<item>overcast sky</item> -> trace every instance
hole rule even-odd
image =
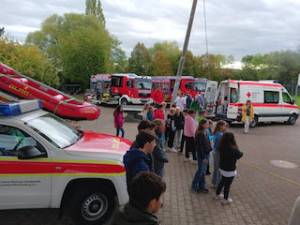
[[[300,46],[300,0],[206,0],[207,22],[209,52],[231,55],[238,59],[247,54],[263,53],[277,50],[296,49]],[[181,49],[184,38],[192,0],[102,0],[107,29],[121,41],[123,49],[129,55],[135,44],[139,41],[143,42],[148,48],[157,41],[172,40],[177,41]],[[42,21],[49,16],[56,13],[61,15],[70,12],[84,13],[86,0],[0,0],[1,13],[0,26],[4,26],[9,36],[20,41],[24,41],[28,33],[39,29]],[[196,54],[204,54],[205,48],[203,14],[203,1],[199,0],[189,47]]]

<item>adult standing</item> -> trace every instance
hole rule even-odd
[[[178,106],[177,108],[176,106],[175,121],[175,125],[176,129],[175,134],[174,145],[175,149],[179,149],[181,144],[181,140],[183,135],[184,123],[184,117],[183,113]]]
[[[156,89],[152,91],[151,96],[153,100],[154,104],[159,105],[161,105],[164,100],[164,98],[163,91],[158,87],[156,88],[154,88]]]
[[[186,98],[183,94],[182,92],[176,97],[175,102],[176,106],[180,108],[181,112],[182,111],[186,108]]]
[[[244,133],[249,133],[249,127],[251,122],[253,121],[254,117],[254,110],[252,102],[249,99],[248,101],[247,99],[246,104],[243,105],[242,110],[242,122],[244,122]]]
[[[174,108],[170,108],[170,111],[168,115],[167,116],[167,120],[166,124],[168,131],[168,149],[172,152],[176,152],[176,150],[174,148],[174,141],[176,129],[175,122],[175,115],[176,109]]]

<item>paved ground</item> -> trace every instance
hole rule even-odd
[[[164,198],[164,207],[158,215],[161,220],[163,225],[228,225],[283,225],[287,224],[289,214],[294,201],[300,193],[300,121],[294,126],[280,125],[263,125],[251,130],[250,135],[244,135],[240,126],[235,126],[229,129],[236,134],[236,136],[241,150],[245,153],[244,157],[240,160],[238,167],[238,176],[234,181],[231,192],[234,203],[229,206],[221,206],[219,202],[212,199],[213,195],[213,190],[208,194],[195,194],[190,191],[190,186],[192,178],[196,169],[196,165],[183,162],[183,156],[173,153],[169,153],[170,163],[166,165],[166,173],[165,180],[167,183],[167,191]],[[18,210],[16,211],[0,211],[0,224],[12,225],[14,224],[23,225],[51,225],[70,225],[69,221],[66,219],[62,221],[57,220],[56,210]],[[101,118],[96,121],[87,121],[79,123],[85,128],[114,134],[111,108],[102,108],[102,113]],[[292,169],[286,169],[273,166],[270,162],[272,160],[284,160],[295,163],[299,167]],[[126,135],[129,139],[133,139],[136,133],[136,123],[125,123]],[[210,181],[209,176],[206,180]]]

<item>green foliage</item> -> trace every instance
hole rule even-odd
[[[152,63],[152,74],[155,75],[163,75],[167,76],[168,75],[172,75],[172,65],[170,59],[169,59],[167,54],[162,50],[156,50],[153,56]]]
[[[137,44],[134,48],[128,61],[128,71],[131,72],[135,73],[139,75],[149,75],[150,73],[151,60],[150,55],[148,50],[144,45],[143,43],[137,43]]]
[[[57,75],[55,68],[48,58],[38,47],[30,45],[22,45],[18,43],[10,41],[5,38],[0,38],[0,61],[5,64],[15,69],[21,73],[39,81],[44,82],[50,85],[55,86],[59,85],[59,79]]]
[[[96,17],[103,25],[104,27],[105,25],[105,18],[103,12],[102,5],[100,0],[86,0],[86,9],[85,11],[86,15],[92,15]]]
[[[300,96],[297,96],[296,99],[296,103],[300,108]]]
[[[153,45],[153,47],[149,48],[149,51],[153,61],[154,59],[154,57],[157,51],[164,52],[165,56],[167,57],[168,63],[170,63],[172,68],[172,72],[171,72],[167,75],[174,75],[176,74],[179,62],[180,56],[181,53],[179,48],[177,42],[171,42],[166,41],[162,42],[158,42]],[[162,74],[159,70],[152,68],[157,72],[153,74],[156,75]]]
[[[111,69],[111,56],[112,40],[109,34],[105,29],[103,24],[93,15],[86,15],[70,13],[63,16],[53,15],[49,17],[43,22],[41,30],[28,35],[26,43],[36,45],[46,52],[50,59],[61,72],[63,82],[74,83],[78,83],[82,84],[84,88],[88,87],[89,83],[90,74],[102,73]]]
[[[292,51],[276,51],[278,52],[273,52],[266,54],[262,54],[250,55],[243,57],[242,61],[245,65],[239,76],[243,79],[258,80],[277,80],[283,84],[287,84],[296,83],[300,69],[300,52]]]
[[[125,72],[127,70],[128,64],[128,63],[125,52],[124,52],[120,46],[121,43],[120,42],[117,38],[113,37],[112,41],[111,58],[112,65],[111,66],[110,72],[115,73]]]

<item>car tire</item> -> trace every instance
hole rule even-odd
[[[81,188],[77,188],[73,193],[72,198],[70,201],[70,205],[68,205],[70,216],[73,221],[75,225],[96,225],[103,224],[108,221],[111,217],[113,212],[116,208],[117,204],[116,200],[113,194],[109,191],[102,189],[97,186],[93,188],[86,189],[86,187],[81,186]]]
[[[128,102],[126,98],[122,98],[120,101],[120,105],[124,106],[128,104]]]
[[[250,123],[250,127],[253,128],[257,126],[258,124],[258,116],[255,116],[253,121]]]
[[[289,125],[295,125],[295,124],[297,120],[296,114],[295,116],[294,114],[290,116],[287,122]]]

